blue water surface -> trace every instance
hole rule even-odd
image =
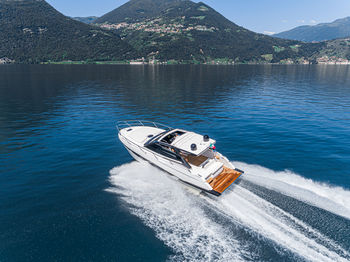
[[[292,177],[304,178],[326,192],[338,192],[346,208],[350,186],[350,67],[314,65],[283,66],[277,65],[202,66],[188,65],[181,66],[75,65],[7,65],[0,68],[0,261],[105,261],[226,260],[222,254],[236,251],[219,247],[215,250],[202,247],[211,245],[209,236],[204,242],[202,236],[189,244],[191,252],[186,253],[186,248],[178,245],[183,240],[170,225],[163,229],[159,225],[167,221],[166,213],[163,217],[146,202],[133,203],[127,193],[111,193],[108,188],[127,185],[112,183],[110,170],[133,161],[117,138],[116,121],[128,119],[142,119],[155,121],[209,135],[217,140],[217,149],[230,159],[250,168],[254,165]],[[326,204],[320,206],[262,184],[256,185],[252,176],[247,180],[243,179],[236,192],[247,190],[265,201],[305,223],[319,232],[318,238],[306,233],[295,233],[294,240],[301,245],[288,248],[274,233],[262,230],[236,216],[225,218],[208,204],[199,209],[212,221],[233,234],[227,239],[237,239],[237,243],[243,243],[247,253],[237,255],[241,260],[256,261],[300,261],[313,260],[297,252],[308,245],[322,255],[322,260],[343,261],[350,259],[350,219],[341,209],[338,213],[327,208],[328,195],[318,195]],[[144,171],[138,167],[130,166],[135,176],[131,173],[128,187],[141,186],[136,174]],[[190,195],[185,202],[202,203],[199,197]],[[194,238],[194,227],[188,226],[185,231]],[[152,197],[153,205],[162,201]],[[140,212],[147,212],[148,218],[143,217]],[[293,224],[291,230],[302,226]],[[290,180],[282,180],[287,187]],[[166,206],[175,204],[169,201]]]

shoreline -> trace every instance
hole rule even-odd
[[[43,62],[38,64],[45,65],[122,65],[143,66],[147,65],[152,66],[158,66],[181,65],[227,65],[231,66],[236,65],[339,65],[346,66],[350,65],[350,63],[336,63],[332,62],[326,63],[218,63],[205,63],[183,62],[179,62],[175,63],[171,62],[167,62],[151,63],[147,62],[137,63],[130,62],[114,61],[104,61],[106,62],[100,61],[92,62],[70,61],[64,61],[60,62]],[[28,64],[26,63],[11,63],[14,64]]]
[[[38,64],[42,64],[85,64],[118,65],[133,65],[137,66],[144,65],[350,65],[350,63],[324,62],[295,63],[293,62],[285,63],[281,62],[277,63],[257,62],[237,62],[215,61],[206,62],[192,61],[182,61],[170,60],[162,62],[158,61],[157,62],[151,61],[153,62],[146,62],[134,61],[130,61],[74,61],[42,62]]]
[[[350,65],[350,63],[323,62],[305,63],[296,63],[292,62],[288,63],[270,63],[262,62],[264,63],[254,62],[219,62],[221,61],[213,62],[204,62],[204,63],[196,61],[178,61],[170,60],[172,61],[158,62],[150,62],[128,61],[54,61],[34,63],[30,63],[20,62],[18,63],[14,61],[4,63],[0,63],[0,65],[31,65],[29,64],[38,65],[122,65],[143,66],[147,65],[152,66],[158,66],[181,65],[224,65],[228,66],[239,65],[342,65],[342,66],[346,65]]]

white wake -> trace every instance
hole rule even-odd
[[[107,190],[118,194],[128,206],[130,211],[156,232],[157,237],[174,250],[175,256],[171,258],[175,260],[198,261],[236,261],[252,259],[248,247],[242,245],[239,236],[235,236],[226,225],[221,224],[212,216],[205,211],[203,205],[218,211],[228,218],[231,224],[240,226],[261,237],[271,240],[277,245],[309,261],[346,261],[350,258],[350,254],[334,241],[288,213],[244,188],[240,186],[236,186],[219,198],[190,195],[182,184],[174,180],[158,169],[147,164],[134,162],[110,170],[110,181],[113,186]],[[279,174],[261,167],[239,163],[234,163],[239,167],[246,170],[247,174],[242,178],[254,183],[278,191],[332,212],[342,214],[345,218],[349,210],[347,205],[346,198],[349,192],[343,189],[343,194],[331,195],[331,191],[336,189],[306,180],[298,187],[298,182],[304,178],[287,172]],[[322,196],[321,200],[314,200],[312,195]],[[333,209],[330,203],[337,203],[337,209]],[[298,190],[299,194],[294,195],[293,190]]]
[[[160,170],[147,164],[134,162],[110,170],[110,181],[115,187],[108,189],[108,191],[122,194],[122,199],[130,205],[130,209],[132,213],[141,218],[144,223],[155,231],[158,238],[174,250],[176,254],[173,260],[188,261],[238,261],[242,260],[240,256],[242,248],[237,240],[226,236],[223,228],[209,218],[197,204],[198,204],[189,197],[182,185],[168,177]]]
[[[244,179],[256,184],[260,185],[266,188],[271,189],[312,205],[326,210],[333,213],[344,217],[350,219],[350,191],[346,190],[341,187],[332,187],[326,184],[318,183],[310,179],[307,179],[289,171],[275,172],[272,170],[256,165],[251,165],[239,162],[235,162],[234,164],[241,169],[245,171]]]

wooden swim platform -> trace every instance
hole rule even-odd
[[[213,190],[221,194],[234,182],[242,175],[242,173],[238,171],[228,168],[224,166],[223,169],[223,170],[217,177],[208,179],[207,182],[212,186]]]

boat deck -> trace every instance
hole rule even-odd
[[[242,173],[232,169],[228,168],[224,166],[224,168],[223,170],[217,177],[208,179],[207,182],[212,186],[213,190],[221,194],[234,182],[242,175]]]
[[[202,165],[207,159],[208,161],[208,157],[204,156],[187,155],[182,155],[187,162],[195,166],[199,166],[198,167]]]
[[[208,158],[209,157],[201,156],[188,156],[187,159],[188,162],[196,166],[201,166]]]

